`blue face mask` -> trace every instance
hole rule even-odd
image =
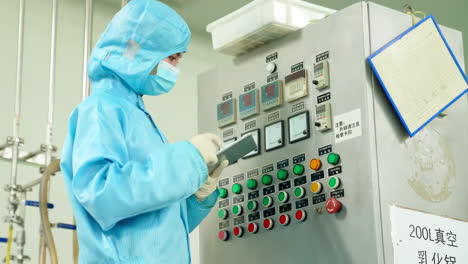
[[[156,75],[151,75],[149,78],[148,86],[145,92],[146,95],[154,95],[154,96],[163,94],[167,93],[172,90],[176,83],[178,76],[179,72],[178,68],[162,60],[158,65]]]

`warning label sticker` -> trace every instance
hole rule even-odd
[[[355,110],[351,111],[334,117],[334,129],[335,143],[339,143],[348,140],[358,137],[362,135],[362,131],[361,112],[359,108]]]

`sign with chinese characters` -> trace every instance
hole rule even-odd
[[[350,139],[358,137],[362,135],[362,131],[361,112],[359,108],[355,110],[351,111],[334,117],[334,129],[335,143],[339,143]]]
[[[468,263],[468,222],[453,219],[394,206],[390,206],[391,227],[392,241],[394,252],[394,263],[417,264],[461,264]]]

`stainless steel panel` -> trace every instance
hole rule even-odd
[[[260,181],[262,166],[274,164],[275,205],[276,213],[272,218],[275,222],[273,230],[266,230],[261,227],[263,216],[257,221],[260,231],[256,234],[247,233],[247,196],[246,179],[241,182],[246,200],[242,203],[245,217],[244,236],[238,239],[232,235],[233,223],[232,211],[229,218],[230,226],[226,230],[232,234],[228,241],[218,241],[218,204],[201,226],[201,263],[207,264],[218,263],[348,263],[359,264],[392,263],[389,225],[388,206],[393,203],[460,218],[468,219],[468,210],[456,210],[467,207],[468,196],[461,188],[468,183],[462,172],[467,166],[461,162],[461,150],[468,147],[467,99],[461,100],[450,109],[448,117],[436,121],[417,138],[409,139],[380,88],[374,80],[366,61],[371,52],[387,42],[410,25],[411,19],[406,15],[377,5],[360,2],[303,29],[236,59],[229,64],[220,66],[199,76],[198,85],[199,132],[213,132],[222,136],[225,131],[232,129],[238,138],[244,133],[246,123],[256,119],[256,127],[261,129],[262,154],[239,162],[227,168],[221,177],[230,179],[229,189],[230,211],[233,202],[231,189],[233,176],[259,167],[260,173],[257,178],[260,187],[259,208],[262,213],[262,185]],[[242,93],[245,85],[255,81],[257,90],[267,83],[266,56],[278,52],[277,66],[279,80],[291,73],[291,66],[303,61],[309,76],[309,95],[304,99],[295,101],[248,119],[222,129],[217,129],[216,114],[216,105],[221,102],[222,95],[231,91],[235,99]],[[436,202],[424,200],[407,182],[429,155],[417,143],[419,139],[426,143],[428,138],[444,142],[430,145],[438,153],[449,152],[456,181],[451,194],[445,201]],[[338,199],[343,205],[342,211],[334,215],[315,210],[324,207],[324,203],[313,205],[311,199],[313,195],[310,189],[312,171],[307,164],[313,158],[321,158],[326,178],[319,180],[324,186],[324,192],[328,200],[331,190],[327,185],[328,169],[334,166],[327,164],[326,155],[319,156],[317,149],[330,144],[335,152],[340,154],[343,172],[339,176],[346,196]],[[303,101],[306,110],[310,112],[311,138],[292,144],[286,143],[284,147],[270,152],[264,152],[264,128],[268,123],[268,115],[279,110],[281,120],[285,121],[285,135],[287,139],[287,118],[297,113],[292,113],[292,106]],[[336,116],[357,109],[361,110],[362,136],[336,144],[333,131],[317,132],[313,126],[317,96],[331,92],[332,115]],[[304,163],[308,182],[304,185],[310,205],[304,208],[308,215],[305,222],[297,222],[294,217],[296,199],[293,194],[295,176],[292,172],[292,157],[303,153],[307,156]],[[292,188],[288,190],[292,205],[290,226],[280,226],[278,222],[279,212],[278,185],[281,181],[276,178],[276,162],[289,158],[289,171]],[[316,55],[329,51],[330,75],[330,88],[319,92],[312,85],[312,68]],[[456,54],[463,63],[461,35],[456,31],[445,29]],[[435,165],[429,175],[434,176],[439,171]]]

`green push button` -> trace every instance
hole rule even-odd
[[[228,215],[228,214],[227,210],[223,209],[222,209],[218,211],[218,217],[222,220],[226,219]]]
[[[262,202],[265,208],[266,207],[270,207],[273,203],[273,199],[269,196],[265,196],[262,201]]]
[[[328,163],[332,165],[336,165],[338,164],[340,160],[340,156],[338,154],[334,153],[330,153],[327,158]]]
[[[266,174],[262,176],[262,183],[265,185],[271,185],[273,180],[272,176],[267,174]]]
[[[287,202],[289,197],[288,193],[283,191],[279,193],[278,196],[278,200],[283,203]]]
[[[255,201],[249,201],[247,204],[247,209],[250,211],[255,211],[257,209],[258,205],[259,204]]]
[[[219,188],[219,197],[222,198],[226,198],[228,195],[228,190],[225,188]]]
[[[240,205],[235,205],[232,210],[233,214],[237,216],[241,215],[242,213],[242,206]]]
[[[279,169],[281,170],[278,170],[277,174],[277,178],[281,180],[286,180],[288,177],[288,171],[284,169]]]
[[[296,175],[302,175],[304,173],[305,169],[303,165],[299,164],[295,164],[293,168],[293,173]]]
[[[257,187],[257,180],[253,179],[249,179],[247,182],[247,188],[253,190],[255,190]]]
[[[238,184],[234,184],[232,187],[232,192],[236,194],[240,194],[242,191],[242,185]]]
[[[330,178],[329,177],[328,183],[329,187],[333,189],[335,189],[339,187],[340,185],[340,179],[338,177],[334,176]]]
[[[294,193],[295,197],[300,198],[304,197],[305,193],[305,189],[302,187],[296,187]]]

